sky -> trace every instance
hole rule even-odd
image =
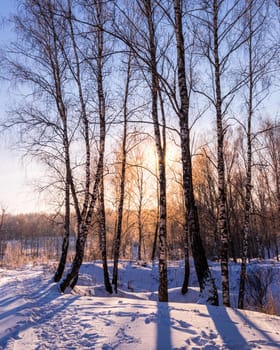
[[[22,158],[22,154],[16,148],[10,139],[12,135],[0,133],[0,211],[3,207],[8,212],[16,214],[21,213],[36,212],[46,210],[47,206],[43,199],[33,187],[39,182],[40,178],[43,174],[38,165],[33,162],[27,161]],[[14,93],[8,82],[0,81],[0,123],[4,119],[8,106],[12,104]],[[17,0],[0,0],[0,18],[7,17],[16,9]],[[271,95],[270,102],[266,103],[270,111],[264,111],[264,115],[269,114],[274,115],[278,113],[280,106],[278,93]],[[7,25],[5,26],[0,21],[0,51],[7,41],[13,36],[11,28]],[[205,118],[202,125],[205,129]],[[0,77],[2,74],[0,64]]]
[[[21,153],[17,150],[15,148],[11,139],[11,135],[0,133],[0,210],[1,207],[10,213],[17,214],[44,210],[44,204],[37,193],[34,190],[34,183],[40,174],[38,166],[24,160]],[[13,98],[8,82],[6,83],[1,80],[0,89],[0,120],[2,122],[8,109],[8,105]],[[6,19],[16,6],[16,0],[0,0],[0,14],[1,18],[6,17]],[[7,24],[0,23],[0,48],[2,49],[8,39],[12,37],[12,32]]]

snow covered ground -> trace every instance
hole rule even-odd
[[[192,274],[190,290],[185,297],[180,294],[180,286],[182,278],[182,266],[175,264],[169,268],[169,303],[157,303],[158,276],[156,267],[142,266],[123,261],[120,265],[120,289],[117,295],[111,296],[106,293],[102,285],[102,269],[99,263],[83,265],[78,284],[74,292],[61,294],[52,280],[53,274],[49,266],[27,266],[18,270],[0,269],[0,349],[42,350],[47,349],[100,349],[104,350],[119,349],[147,350],[182,349],[205,350],[228,349],[280,349],[280,317],[251,311],[242,311],[235,309],[202,305],[197,303],[199,296],[196,280]]]

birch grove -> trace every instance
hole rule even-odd
[[[222,0],[187,2],[180,0],[124,0],[120,1],[88,0],[19,0],[21,11],[12,19],[18,36],[1,54],[6,74],[22,91],[24,98],[11,109],[3,125],[6,130],[16,130],[21,144],[27,154],[40,162],[48,174],[44,188],[57,199],[56,218],[62,218],[63,234],[54,280],[59,283],[61,292],[76,285],[82,263],[91,253],[102,260],[105,290],[118,293],[120,259],[135,259],[142,264],[151,259],[158,264],[158,300],[168,302],[168,264],[170,259],[183,259],[185,268],[182,284],[182,294],[188,293],[190,263],[193,259],[201,295],[208,304],[218,305],[217,281],[212,278],[210,258],[221,262],[222,303],[230,307],[228,260],[241,261],[239,307],[243,309],[246,284],[246,264],[249,258],[279,255],[280,166],[279,161],[279,112],[266,106],[275,106],[276,76],[279,69],[278,19],[275,13],[276,6],[264,0]],[[9,230],[12,220],[5,217],[0,227]],[[109,267],[108,258],[113,258],[113,269]]]

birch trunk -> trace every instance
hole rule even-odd
[[[153,263],[153,265],[156,257],[156,252],[158,237],[159,223],[158,218],[158,214],[156,218],[157,220],[155,226],[154,232],[154,236],[152,252],[151,259]]]
[[[195,267],[200,287],[201,294],[205,297],[207,302],[214,305],[218,305],[218,295],[214,280],[211,276],[200,234],[199,222],[197,210],[195,203],[192,178],[192,162],[190,148],[189,112],[189,94],[186,82],[185,52],[182,25],[182,13],[180,0],[174,0],[175,26],[175,30],[177,46],[178,83],[180,99],[180,108],[179,112],[180,126],[181,153],[183,177],[184,205],[185,207],[185,225],[184,229],[185,237],[185,274],[182,289],[183,295],[187,292],[189,276],[189,249],[188,242],[189,240],[188,233],[190,234],[190,238]]]
[[[145,13],[147,21],[149,34],[148,32],[149,51],[151,78],[152,115],[155,141],[158,159],[159,179],[159,205],[160,209],[159,234],[159,286],[158,293],[159,301],[164,302],[168,302],[168,290],[167,267],[167,226],[166,222],[167,218],[166,199],[166,180],[165,157],[166,148],[165,147],[165,126],[163,129],[163,136],[161,136],[158,113],[158,105],[159,85],[157,67],[156,55],[155,32],[151,4],[151,0],[144,0]]]
[[[107,254],[107,247],[106,226],[106,215],[105,211],[104,194],[104,181],[103,176],[100,181],[100,195],[99,199],[100,203],[100,208],[99,229],[99,238],[101,255],[103,267],[103,272],[104,284],[105,288],[108,293],[112,294],[113,291],[112,288],[110,281],[108,269]],[[100,171],[103,173],[103,170]]]
[[[100,184],[101,178],[103,175],[101,171],[104,154],[104,145],[102,153],[102,144],[105,144],[105,134],[103,131],[100,135],[100,142],[99,161],[97,166],[97,170],[95,176],[95,180],[90,202],[86,217],[78,226],[78,235],[76,245],[76,250],[74,259],[70,271],[60,285],[60,289],[63,293],[69,285],[73,290],[78,280],[78,274],[83,261],[84,253],[85,246],[88,234],[89,225],[91,224],[93,215],[94,209],[98,195],[98,189]]]
[[[106,111],[105,98],[103,84],[103,66],[104,44],[104,37],[102,27],[103,5],[102,0],[96,1],[96,10],[98,27],[97,32],[97,43],[98,47],[97,52],[97,78],[98,96],[99,110],[100,132],[100,141],[99,145],[100,159],[100,172],[101,176],[100,180],[101,218],[100,237],[103,268],[104,282],[106,290],[110,293],[112,293],[112,287],[110,283],[109,276],[107,260],[106,228],[105,210],[104,195],[104,160],[105,148],[106,126]]]
[[[98,48],[97,59],[97,69],[96,73],[97,79],[98,109],[100,129],[99,152],[99,156],[92,193],[85,194],[85,197],[83,210],[78,225],[78,236],[76,244],[76,251],[70,272],[68,273],[66,277],[60,285],[60,288],[63,293],[69,285],[73,289],[77,282],[79,270],[83,261],[85,246],[88,234],[89,227],[91,224],[95,206],[98,196],[99,185],[103,178],[104,159],[105,147],[106,124],[105,117],[106,108],[105,105],[105,98],[103,88],[103,34],[101,17],[102,15],[102,8],[103,4],[101,0],[100,0],[95,3],[95,8],[97,16],[98,25],[97,34],[97,44]],[[86,141],[87,161],[87,166],[89,166],[89,162],[87,145]],[[90,176],[90,169],[86,168],[86,177]],[[88,120],[86,114],[84,115],[85,121]],[[108,271],[104,271],[104,275],[108,275]],[[87,184],[91,180],[87,178]],[[69,1],[69,8],[71,6]]]
[[[65,189],[65,201],[64,208],[65,206],[64,223],[64,235],[60,260],[54,278],[54,282],[59,282],[64,272],[66,263],[68,250],[69,246],[70,228],[70,191],[69,178],[67,174],[66,178]],[[66,168],[66,172],[68,173],[68,171]]]
[[[142,252],[142,240],[143,236],[142,231],[142,207],[143,193],[142,195],[143,180],[142,173],[141,176],[140,174],[141,178],[140,180],[141,182],[140,189],[141,193],[140,191],[139,205],[137,213],[138,234],[138,261],[141,261],[142,259],[141,250]]]
[[[126,169],[127,157],[127,133],[128,111],[127,105],[128,103],[129,89],[131,74],[131,52],[128,59],[127,73],[126,80],[125,92],[123,106],[123,116],[124,120],[123,129],[122,152],[121,166],[120,189],[120,196],[118,208],[118,213],[116,229],[114,244],[113,256],[114,260],[112,284],[114,285],[114,290],[117,294],[118,280],[118,263],[120,250],[123,215],[124,198],[125,190]]]
[[[156,219],[154,233],[153,245],[151,259],[154,265],[154,262],[156,258],[156,254],[158,242],[159,224],[159,183],[157,180],[156,187],[156,194],[157,204],[156,215]],[[156,168],[156,173],[158,172],[158,168]]]
[[[50,26],[52,35],[53,45],[52,50],[49,50],[49,54],[51,69],[55,86],[55,98],[57,110],[62,123],[63,135],[64,160],[65,162],[65,195],[64,232],[64,236],[60,260],[53,280],[56,282],[60,281],[64,271],[68,253],[70,230],[70,189],[73,189],[73,182],[71,170],[70,151],[70,144],[68,134],[68,122],[67,109],[64,101],[63,94],[62,74],[61,69],[61,63],[59,59],[60,50],[62,49],[59,40],[59,35],[55,24],[54,17],[53,8],[49,7]]]
[[[243,309],[244,307],[245,286],[246,278],[246,266],[248,254],[249,222],[250,224],[251,197],[252,179],[252,150],[251,129],[251,125],[253,113],[253,92],[254,84],[253,75],[252,54],[253,44],[252,40],[253,38],[252,15],[252,9],[250,6],[249,13],[249,21],[248,26],[249,34],[248,45],[249,87],[248,109],[247,126],[247,156],[246,171],[245,204],[244,222],[243,231],[243,244],[242,259],[240,273],[240,281],[238,301],[238,308]]]
[[[226,306],[230,306],[229,284],[228,265],[228,235],[227,224],[226,201],[225,173],[224,158],[224,135],[223,120],[222,105],[221,86],[220,79],[221,75],[219,53],[219,36],[218,31],[219,27],[218,23],[219,5],[219,0],[213,0],[213,27],[214,45],[213,49],[214,59],[215,81],[215,91],[216,99],[215,103],[216,113],[217,143],[217,158],[218,180],[218,229],[221,241],[221,251],[220,255],[221,261],[222,288],[223,304]]]

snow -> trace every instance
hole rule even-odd
[[[104,350],[119,349],[147,350],[182,349],[205,350],[230,349],[280,349],[280,317],[252,311],[243,311],[236,309],[198,304],[199,294],[195,277],[191,277],[191,286],[189,292],[183,297],[180,292],[180,285],[182,278],[182,267],[179,263],[169,267],[169,303],[161,303],[157,302],[157,290],[158,282],[157,267],[151,265],[143,266],[121,261],[119,277],[119,293],[112,296],[107,293],[102,285],[102,270],[100,262],[83,264],[77,287],[74,291],[61,294],[56,283],[52,283],[53,271],[48,265],[28,266],[16,270],[0,269],[0,349],[30,350],[59,349],[100,349]],[[212,271],[219,270],[214,265]]]

